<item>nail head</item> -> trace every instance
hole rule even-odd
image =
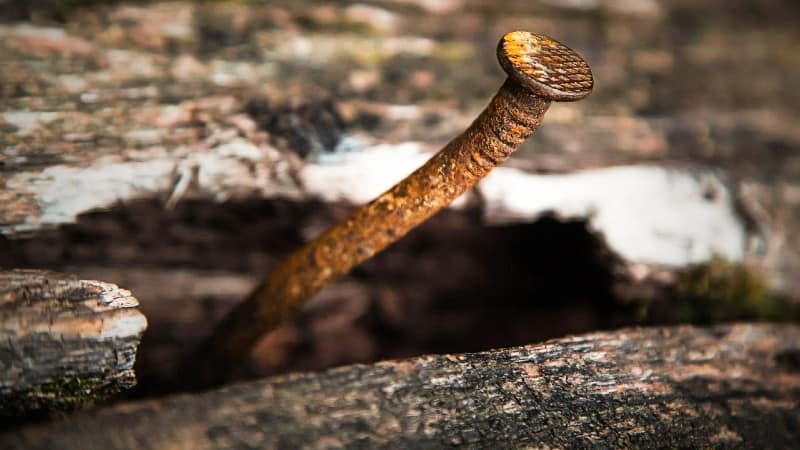
[[[579,55],[568,47],[547,36],[523,31],[514,31],[503,36],[498,45],[497,54],[500,64],[509,76],[538,95],[554,101],[573,101],[581,99],[588,95],[593,87],[593,78],[589,66]]]

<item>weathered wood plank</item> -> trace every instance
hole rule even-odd
[[[116,448],[329,448],[338,447],[437,448],[450,446],[567,447],[695,447],[787,448],[800,441],[800,327],[794,325],[740,324],[703,328],[686,327],[631,329],[564,338],[542,344],[472,354],[433,356],[340,368],[320,373],[283,376],[209,392],[118,406],[93,413],[83,413],[56,423],[30,427],[0,436],[3,448],[111,449]]]
[[[146,327],[146,318],[137,310],[138,302],[130,292],[109,283],[85,280],[50,272],[30,270],[0,271],[0,417],[19,417],[31,412],[59,409],[73,409],[93,400],[102,399],[136,384],[133,366],[139,341]]]

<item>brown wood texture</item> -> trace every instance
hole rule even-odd
[[[78,279],[74,277],[50,272],[29,270],[0,271],[0,417],[19,417],[36,411],[69,410],[97,400],[102,400],[120,391],[134,386],[136,382],[133,366],[138,345],[147,323],[145,317],[137,310],[138,302],[130,292],[109,283]]]
[[[789,448],[800,442],[800,327],[795,325],[737,324],[707,328],[683,327],[627,329],[569,337],[535,345],[470,354],[431,356],[367,365],[350,366],[319,373],[282,376],[195,395],[185,395],[109,408],[91,413],[81,413],[55,423],[30,427],[0,435],[2,448],[62,449],[251,448],[367,448],[518,447],[578,448],[683,447]]]

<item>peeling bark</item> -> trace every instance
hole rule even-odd
[[[693,447],[788,448],[800,441],[800,327],[794,325],[740,324],[702,328],[687,327],[631,329],[564,338],[536,345],[470,354],[433,356],[340,368],[320,373],[288,375],[203,393],[125,405],[77,415],[57,423],[30,427],[0,436],[3,448],[109,449],[114,448],[324,448],[341,447],[436,448],[451,446],[510,447]]]
[[[139,342],[146,327],[146,319],[138,310],[138,301],[127,291],[109,283],[77,279],[73,277],[49,272],[29,270],[0,271],[0,417],[19,417],[36,411],[67,410],[76,408],[93,401],[103,399],[135,385],[136,381],[133,367]]]

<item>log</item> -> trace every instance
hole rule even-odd
[[[800,443],[800,325],[736,324],[709,328],[681,327],[628,329],[563,338],[542,344],[469,354],[432,356],[339,368],[323,372],[282,376],[195,395],[185,395],[118,406],[92,413],[80,413],[57,423],[32,426],[0,436],[2,448],[48,449],[263,448],[437,448],[453,446],[478,447],[611,447],[615,448],[686,447],[788,448]]]
[[[19,418],[28,414],[58,410],[71,410],[112,395],[135,385],[136,380],[133,367],[139,342],[146,327],[146,318],[137,310],[138,302],[131,293],[112,284],[98,281],[80,280],[71,276],[36,270],[0,271],[0,418]]]

